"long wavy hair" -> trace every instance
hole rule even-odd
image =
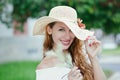
[[[69,51],[72,58],[72,63],[74,63],[80,70],[83,76],[83,80],[94,80],[93,73],[93,69],[91,65],[87,62],[84,55],[83,56],[82,45],[82,41],[76,38],[75,38],[72,43],[68,49],[68,51]],[[44,49],[43,47],[43,52],[44,58],[46,56],[45,53],[47,51],[52,49],[54,44],[53,40],[51,36],[52,35],[49,35],[47,31],[47,27],[53,28],[52,27],[54,26],[55,22],[53,22],[49,24],[46,26],[45,36],[45,40],[43,44]]]

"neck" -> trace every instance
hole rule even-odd
[[[59,45],[58,47],[54,46],[56,47],[52,47],[54,48],[52,49],[54,52],[59,51],[65,54],[66,54],[70,53],[68,51],[68,49],[63,49],[62,46]]]

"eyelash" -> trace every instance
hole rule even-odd
[[[66,31],[63,29],[59,29],[59,31]]]
[[[73,32],[71,30],[68,31]]]

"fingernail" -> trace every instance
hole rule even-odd
[[[91,46],[91,44],[88,45]]]
[[[87,38],[84,40],[88,40],[88,36]]]
[[[85,39],[87,40],[91,37],[89,36]]]

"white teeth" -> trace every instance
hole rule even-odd
[[[64,42],[62,43],[68,44],[70,42]]]
[[[65,42],[64,41],[61,43],[68,44],[69,44],[69,41]]]

